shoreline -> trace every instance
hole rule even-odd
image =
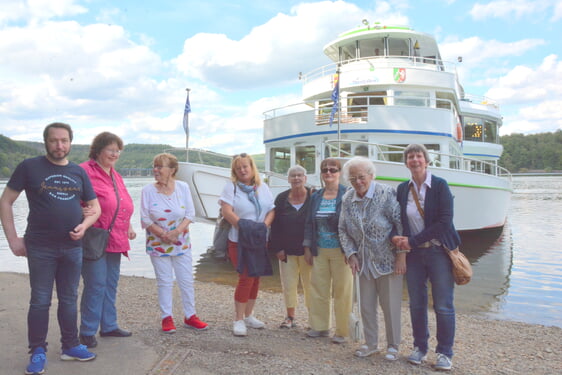
[[[427,364],[415,367],[404,359],[410,353],[412,342],[409,313],[405,302],[402,309],[402,340],[399,360],[395,362],[385,360],[384,355],[376,354],[367,358],[355,358],[352,353],[359,344],[349,342],[340,345],[331,343],[329,338],[311,339],[305,337],[307,322],[301,294],[296,314],[298,327],[293,329],[277,328],[285,315],[282,295],[260,290],[254,315],[266,323],[266,328],[261,330],[249,329],[247,337],[240,338],[232,336],[233,304],[233,287],[209,282],[195,281],[197,315],[211,326],[208,331],[198,332],[181,327],[182,308],[178,288],[174,288],[174,313],[177,332],[171,336],[161,332],[155,280],[141,277],[121,276],[117,299],[120,326],[133,332],[132,338],[98,338],[99,346],[92,350],[99,355],[96,360],[88,363],[68,363],[58,360],[59,334],[56,319],[56,293],[50,311],[48,364],[47,373],[63,375],[79,372],[84,375],[101,373],[140,374],[334,374],[356,374],[379,373],[424,374],[435,373],[431,366],[435,359],[434,314],[430,311],[430,350]],[[562,328],[507,321],[495,320],[457,313],[457,332],[455,342],[452,374],[562,374]],[[5,374],[22,373],[28,361],[26,316],[29,296],[28,274],[0,272],[0,326],[4,334],[0,341],[4,350],[0,351],[0,362]],[[384,324],[379,313],[379,347],[385,348]]]

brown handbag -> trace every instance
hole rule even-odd
[[[469,261],[463,253],[458,248],[451,250],[447,248],[443,245],[444,250],[449,256],[451,260],[452,264],[452,271],[456,285],[464,285],[470,282],[473,273],[471,265]],[[424,211],[421,207],[418,197],[417,193],[413,185],[411,183],[410,189],[413,195],[415,203],[422,218],[424,217]]]

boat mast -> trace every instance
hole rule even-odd
[[[183,123],[183,127],[185,132],[186,140],[186,162],[189,162],[189,114],[191,111],[190,102],[189,98],[190,88],[186,88],[187,94],[186,102],[184,112]]]
[[[337,137],[338,153],[338,157],[342,156],[341,155],[341,149],[340,140],[341,142],[340,133],[340,128],[341,106],[341,93],[340,88],[341,90],[340,81],[340,71],[341,61],[337,66],[336,75],[338,80],[337,85],[338,85],[337,96],[337,110],[338,114],[337,125]]]

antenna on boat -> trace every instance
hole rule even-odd
[[[186,138],[186,162],[190,161],[189,160],[189,114],[191,111],[190,101],[189,98],[190,88],[186,88],[187,94],[186,102],[184,112],[183,123],[183,127],[185,132]]]

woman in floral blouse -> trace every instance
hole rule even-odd
[[[174,333],[176,329],[172,315],[172,298],[174,273],[180,288],[184,312],[184,324],[189,328],[204,330],[208,328],[208,324],[200,321],[195,312],[192,260],[189,226],[193,221],[195,212],[190,190],[187,184],[181,181],[176,181],[175,176],[178,170],[178,162],[176,156],[166,153],[155,155],[153,162],[153,171],[156,182],[143,187],[141,198],[141,223],[146,232],[146,251],[150,258],[154,268],[158,287],[158,296],[162,317],[162,330],[167,333]]]

